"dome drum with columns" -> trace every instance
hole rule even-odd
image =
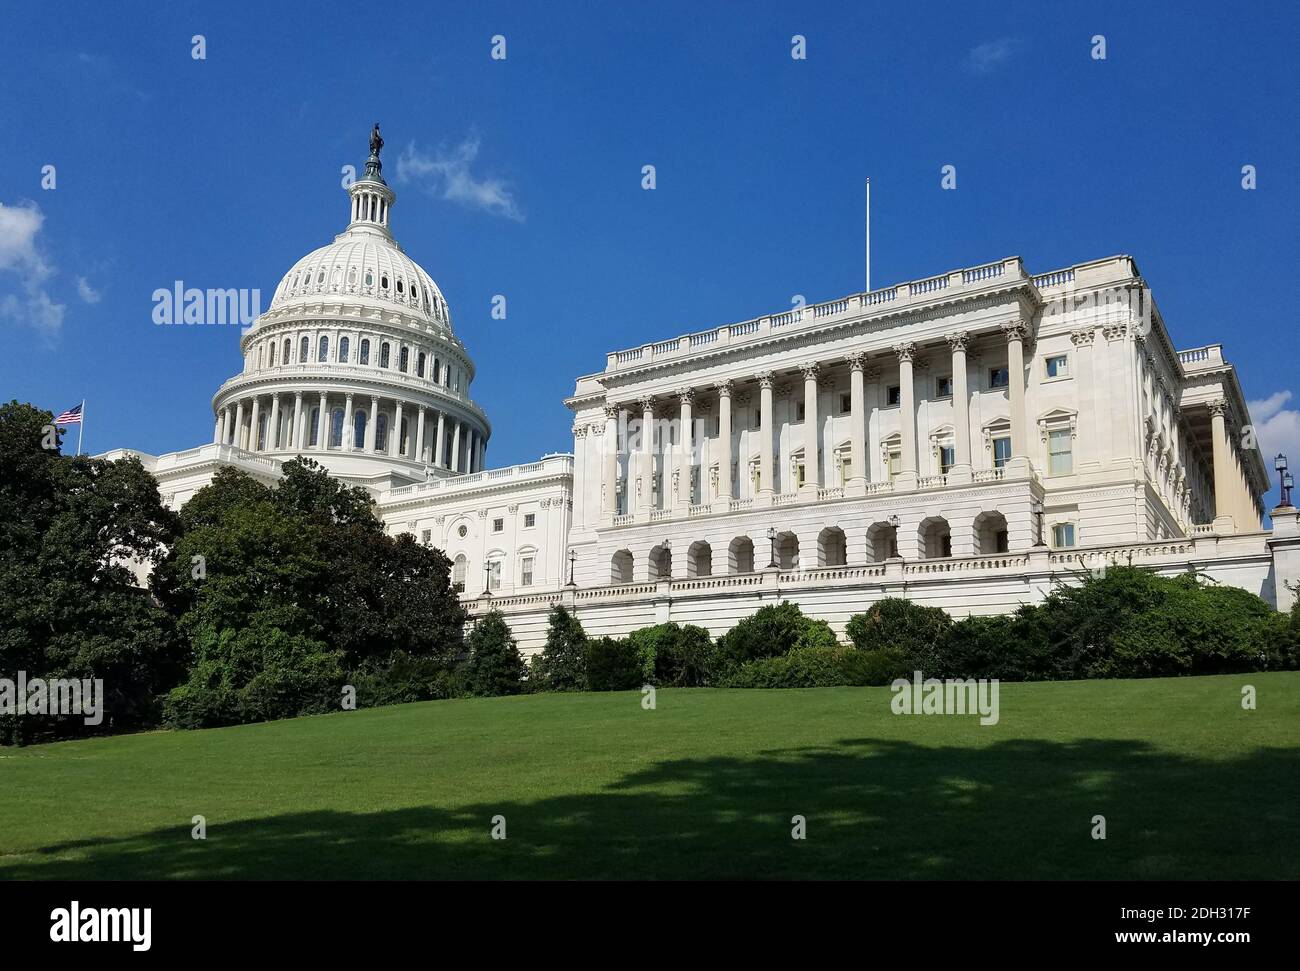
[[[343,234],[299,260],[281,280],[268,309],[241,338],[244,371],[223,384],[214,397],[214,441],[280,459],[306,453],[341,477],[383,486],[483,470],[491,425],[468,393],[476,370],[464,346],[452,331],[449,308],[435,281],[399,247],[389,228],[395,195],[383,179],[379,153],[383,143],[375,126],[364,176],[349,187],[350,221]]]

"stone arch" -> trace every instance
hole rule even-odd
[[[886,559],[898,557],[897,528],[894,523],[887,521],[882,521],[872,524],[867,531],[868,551],[873,563],[883,563]]]
[[[633,582],[633,555],[628,549],[622,549],[615,552],[611,559],[611,573],[610,582],[614,584],[624,584]]]
[[[982,512],[974,518],[973,525],[977,552],[983,554],[1003,553],[1008,551],[1008,527],[1005,515],[995,510]]]
[[[686,574],[688,578],[712,576],[712,551],[709,543],[701,540],[692,543],[687,552]]]
[[[670,546],[666,543],[654,547],[650,552],[648,558],[649,580],[666,580],[671,577],[672,557]]]
[[[951,557],[951,531],[947,520],[940,516],[931,516],[923,519],[918,528],[918,538],[921,558],[927,559]]]
[[[731,540],[728,546],[728,574],[754,573],[755,569],[754,543],[749,536],[738,536]]]
[[[839,526],[831,526],[822,529],[818,536],[817,543],[817,566],[835,567],[847,565],[847,540],[844,532]]]
[[[800,545],[797,535],[791,531],[779,531],[775,539],[775,549],[776,561],[779,569],[788,571],[801,569],[800,552]]]

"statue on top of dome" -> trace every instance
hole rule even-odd
[[[379,123],[375,123],[370,135],[369,144],[371,155],[377,157],[384,144],[384,140],[380,134],[379,127]]]

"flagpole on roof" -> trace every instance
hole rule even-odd
[[[84,431],[85,417],[85,399],[83,399],[80,411],[80,420],[78,424],[79,429],[78,438],[77,456],[81,455],[82,443],[82,436]]]

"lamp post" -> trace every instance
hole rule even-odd
[[[1031,510],[1037,521],[1037,540],[1034,545],[1037,548],[1045,546],[1044,536],[1043,519],[1045,511],[1043,503],[1039,500],[1035,499],[1031,504]]]
[[[893,535],[890,541],[890,558],[898,558],[898,549],[897,530],[902,521],[897,514],[893,514],[888,517],[887,521],[893,529]]]
[[[570,567],[570,571],[568,583],[569,586],[574,586],[574,566],[576,559],[576,551],[571,549],[568,555],[568,559]]]
[[[1279,472],[1280,486],[1280,505],[1286,507],[1292,506],[1290,495],[1293,480],[1288,470],[1288,460],[1284,454],[1279,453],[1275,459],[1275,470]]]
[[[777,533],[774,527],[769,527],[767,534],[769,539],[770,551],[770,558],[769,569],[778,569],[776,557],[776,539]]]
[[[485,584],[484,595],[491,596],[490,591],[490,581],[492,565],[491,561],[485,561],[484,570],[485,568]]]

